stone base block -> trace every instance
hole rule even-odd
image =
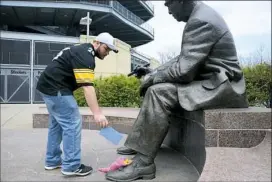
[[[271,130],[208,130],[210,129],[206,130],[206,137],[205,141],[206,143],[206,147],[223,147],[244,148],[249,148],[254,147],[261,143],[264,139],[267,133],[267,132],[271,132]]]
[[[122,133],[127,134],[131,131],[131,128],[133,124],[135,119],[133,118],[128,118],[112,116],[107,116],[107,118],[111,126],[118,131]],[[48,128],[48,113],[35,113],[33,116],[33,128]],[[84,115],[83,113],[82,118],[82,129],[93,130],[99,130],[100,128],[96,123],[94,120],[93,115]]]
[[[271,109],[267,108],[252,108],[238,109],[222,109],[206,110],[201,114],[195,114],[195,112],[184,112],[176,111],[177,115],[173,116],[172,122],[180,123],[179,124],[178,128],[182,129],[192,122],[197,122],[199,126],[205,128],[205,135],[202,136],[205,138],[205,147],[226,147],[247,148],[254,147],[261,143],[266,135],[266,131],[271,131]],[[129,134],[136,117],[135,115],[131,117],[123,116],[124,112],[119,115],[111,116],[107,116],[111,126],[121,133]],[[48,128],[48,112],[44,110],[37,113],[33,114],[33,128]],[[83,122],[83,129],[95,130],[99,129],[94,120],[93,116],[83,112],[82,114]],[[180,114],[182,115],[183,119],[180,118]]]

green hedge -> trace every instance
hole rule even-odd
[[[249,67],[242,68],[245,75],[246,84],[247,92],[247,96],[250,106],[264,106],[268,107],[270,105],[268,104],[270,97],[272,85],[271,78],[271,65],[265,64],[259,64]]]
[[[97,97],[100,106],[105,107],[140,107],[141,101],[141,99],[139,95],[139,90],[140,82],[137,78],[133,77],[128,77],[124,75],[121,75],[117,76],[113,76],[104,78],[100,78],[96,80],[95,81],[95,85]],[[85,100],[83,91],[82,89],[78,89],[74,94],[79,106],[87,106],[87,104]]]
[[[139,95],[139,91],[140,81],[134,77],[128,77],[123,75],[108,77],[95,80],[95,86],[98,99],[99,105],[103,107],[140,107],[142,101]],[[247,91],[247,95],[249,102],[250,106],[263,106],[263,104],[269,100],[269,90],[271,87],[271,69],[270,65],[264,64],[259,64],[252,67],[247,67],[243,68],[245,76]],[[81,106],[87,106],[82,89],[78,89],[75,93],[75,97],[80,107]]]

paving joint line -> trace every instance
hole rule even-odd
[[[9,122],[9,121],[20,113],[24,111],[22,110],[20,110],[20,111],[13,115],[9,118],[2,124],[1,123],[1,127],[2,127]]]

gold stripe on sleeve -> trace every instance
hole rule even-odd
[[[77,83],[93,83],[94,79],[94,72],[92,70],[88,69],[74,69],[74,73],[76,80]]]

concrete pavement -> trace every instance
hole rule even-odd
[[[208,181],[206,182],[215,181],[261,181],[265,182],[271,181],[271,132],[267,132],[267,136],[265,138],[262,143],[255,147],[249,148],[227,148],[219,147],[215,148],[211,147],[206,149],[207,153],[206,164],[199,181]]]
[[[75,178],[69,179],[63,178],[59,170],[48,172],[43,170],[43,165],[45,149],[47,129],[32,129],[32,113],[44,109],[44,105],[14,105],[1,105],[1,181],[27,181],[31,180],[38,181],[104,181],[104,175],[97,171],[98,167],[105,167],[113,161],[118,156],[115,151],[118,146],[114,146],[98,134],[98,131],[89,130],[83,132],[82,154],[83,160],[86,164],[91,164],[95,170],[92,175],[82,178]],[[207,158],[205,167],[199,181],[271,181],[271,131],[261,144],[253,148],[244,149],[242,148],[223,148],[219,147],[215,148],[207,147]],[[195,171],[185,158],[174,151],[162,150],[156,160],[158,171],[157,177],[154,181],[195,181],[196,174]],[[117,116],[124,115],[122,116],[136,117],[140,109],[128,108],[103,108],[105,115]],[[81,112],[89,112],[87,108],[81,108]],[[119,146],[122,145],[126,137],[125,134],[123,139]]]
[[[82,162],[87,165],[90,165],[95,169],[91,175],[85,177],[69,178],[65,177],[60,173],[60,169],[49,171],[44,170],[45,147],[46,145],[47,129],[2,129],[1,134],[1,181],[106,181],[103,173],[97,170],[101,167],[106,167],[112,163],[119,156],[116,152],[117,147],[122,146],[126,138],[125,134],[119,145],[114,145],[107,141],[107,140],[100,136],[98,131],[83,130],[82,135]],[[170,150],[172,149],[163,148],[159,153],[156,159],[157,173],[157,177],[153,181],[168,181],[166,180],[175,181],[196,181],[198,177],[197,171],[195,169],[187,159],[182,156],[177,152]]]
[[[106,139],[99,135],[99,131],[89,130],[83,130],[82,135],[82,160],[85,164],[93,166],[94,170],[93,174],[82,178],[64,178],[60,172],[60,170],[46,171],[43,168],[44,164],[45,150],[47,135],[47,129],[32,129],[32,115],[33,113],[46,110],[45,105],[16,105],[11,104],[9,105],[1,105],[1,177],[1,181],[105,181],[104,174],[98,171],[98,167],[106,167],[111,163],[119,156],[116,152],[117,147],[122,146],[126,138],[124,133],[123,138],[119,145],[114,145],[107,141]],[[196,181],[199,176],[196,170],[187,159],[179,154],[179,153],[167,148],[163,148],[156,159],[157,171],[157,177],[152,181],[166,181],[167,178],[177,182],[180,178],[185,181]],[[102,108],[103,113],[107,116],[119,116],[136,118],[140,109],[132,108]],[[80,108],[80,113],[88,113],[92,114],[88,108]],[[180,169],[184,167],[184,171]]]
[[[40,109],[40,107],[42,107],[45,105],[33,104],[35,105],[27,104],[2,104],[0,105],[1,109],[1,128],[5,128],[14,129],[14,128],[19,129],[28,129],[32,128],[32,114]]]

